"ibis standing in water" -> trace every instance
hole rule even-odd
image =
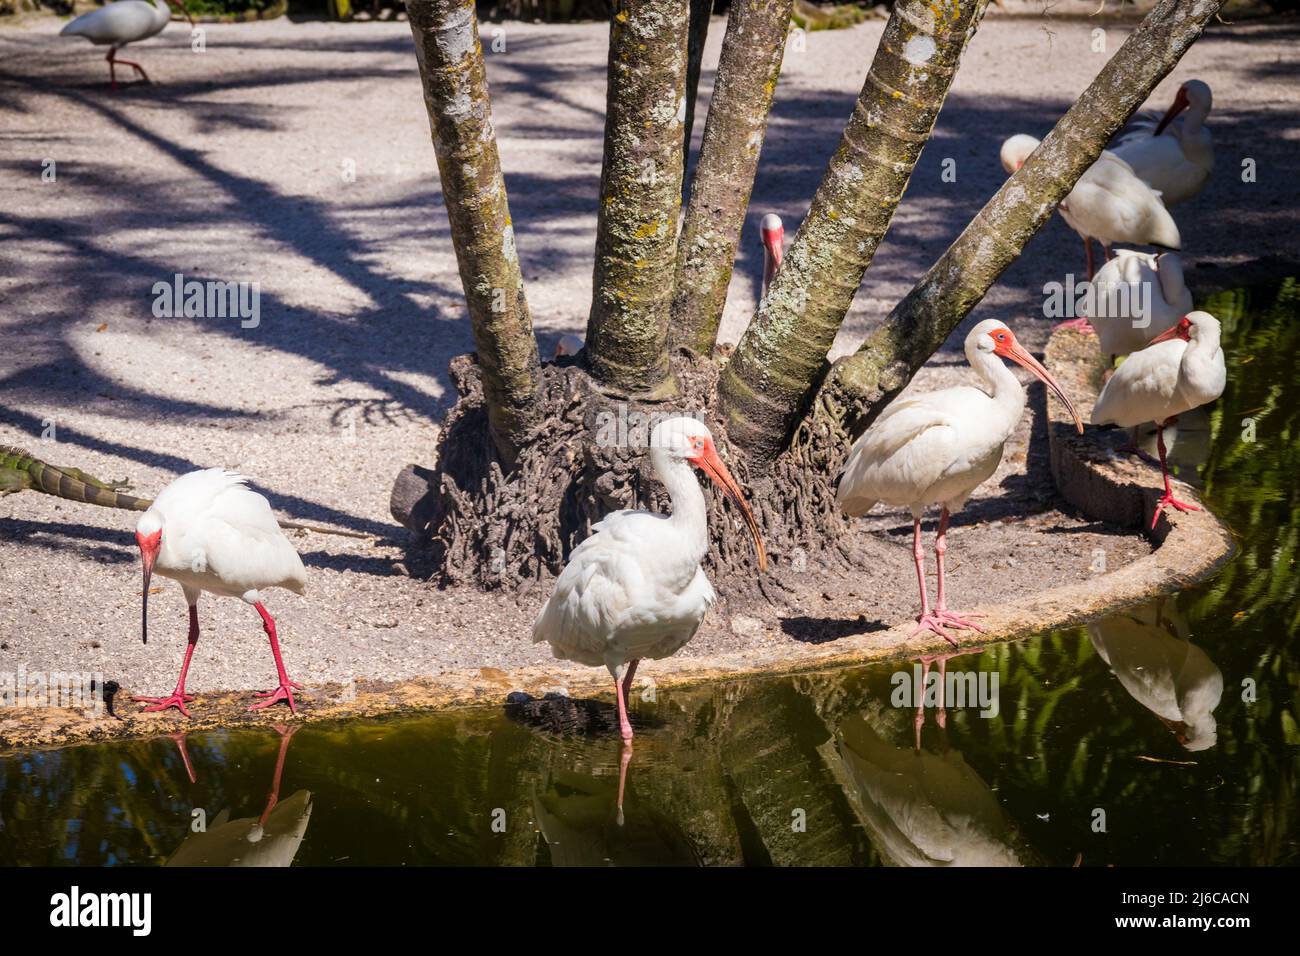
[[[118,0],[75,18],[60,31],[61,36],[83,36],[96,45],[110,46],[106,59],[110,67],[111,90],[116,90],[115,65],[120,64],[132,67],[145,82],[151,82],[143,68],[136,62],[117,59],[116,54],[119,48],[129,43],[146,39],[160,33],[171,19],[171,0]],[[175,0],[176,4],[193,26],[193,21],[183,3]]]
[[[1171,207],[1194,198],[1203,190],[1214,168],[1213,137],[1204,125],[1213,104],[1210,86],[1199,80],[1189,80],[1181,85],[1170,108],[1158,123],[1144,124],[1136,131],[1122,138],[1113,150],[1114,155],[1125,161],[1142,180],[1159,193],[1165,205]],[[1184,110],[1186,116],[1176,119]]]
[[[1166,460],[1165,429],[1176,422],[1178,416],[1215,400],[1221,395],[1226,384],[1226,366],[1220,343],[1220,324],[1207,312],[1197,311],[1186,315],[1172,328],[1155,338],[1146,348],[1130,354],[1106,383],[1092,411],[1091,420],[1094,424],[1114,424],[1129,428],[1153,421],[1157,427],[1157,445],[1165,492],[1154,509],[1151,527],[1155,527],[1161,512],[1171,506],[1179,511],[1200,510],[1197,506],[1176,499],[1173,494]]]
[[[1086,254],[1087,276],[1090,281],[1095,273],[1091,240],[1096,239],[1102,247],[1104,258],[1110,259],[1110,245],[1116,241],[1159,246],[1176,250],[1182,248],[1179,231],[1158,193],[1142,180],[1126,162],[1111,151],[1103,151],[1097,161],[1083,173],[1069,194],[1057,207],[1067,224],[1083,238]],[[1039,145],[1039,140],[1029,135],[1019,134],[1006,139],[999,155],[1003,166],[1008,173],[1016,172]],[[1070,325],[1083,325],[1085,320],[1073,320]]]
[[[164,488],[137,524],[136,537],[143,563],[142,637],[147,644],[147,608],[152,573],[180,581],[189,609],[188,645],[174,693],[166,697],[137,697],[133,699],[151,704],[145,711],[161,711],[174,706],[188,718],[186,703],[194,698],[185,691],[186,676],[199,635],[197,604],[200,593],[239,598],[256,608],[270,642],[279,680],[278,688],[258,694],[266,699],[249,707],[253,711],[284,700],[296,714],[293,690],[302,687],[289,679],[280,653],[275,623],[262,602],[261,590],[275,586],[305,594],[306,573],[299,556],[282,531],[265,497],[247,488],[244,476],[217,467],[185,474]]]
[[[706,501],[691,466],[701,469],[737,506],[753,537],[760,572],[767,566],[758,526],[740,488],[720,458],[709,429],[694,418],[681,417],[665,420],[652,429],[648,453],[656,475],[667,490],[673,507],[670,515],[634,510],[616,511],[593,526],[593,534],[574,549],[569,562],[557,579],[554,591],[535,619],[533,641],[550,643],[554,656],[590,666],[605,666],[613,677],[620,732],[625,742],[634,736],[625,705],[640,658],[661,659],[672,655],[693,637],[716,595],[700,564],[708,549]]]
[[[1069,399],[1048,371],[1019,344],[1011,330],[1002,322],[989,319],[976,324],[965,340],[965,356],[979,379],[979,387],[966,385],[895,399],[853,445],[839,483],[836,499],[847,516],[865,515],[877,502],[910,508],[913,518],[913,551],[922,607],[914,634],[929,630],[956,644],[944,627],[981,629],[969,619],[947,610],[945,592],[946,536],[951,513],[961,509],[974,490],[996,472],[1005,443],[1015,429],[1027,403],[1022,384],[1002,360],[1007,358],[1025,367],[1058,395],[1082,434],[1083,424]],[[921,534],[921,517],[927,505],[942,505],[935,546],[938,577],[936,605],[932,608],[928,601]]]

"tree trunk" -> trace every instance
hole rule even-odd
[[[490,431],[499,456],[510,467],[537,421],[540,372],[537,346],[525,294],[491,117],[488,89],[473,0],[411,0],[407,4],[451,234],[469,314],[488,407]]]
[[[1110,140],[1172,69],[1222,6],[1222,0],[1162,0],[1135,30],[1021,168],[1002,187],[857,352],[837,362],[818,400],[816,412],[840,419],[851,434],[860,434],[965,318],[1048,219]]]
[[[900,0],[894,7],[854,111],[808,213],[770,286],[760,311],[743,336],[719,383],[730,437],[759,464],[772,461],[785,448],[824,369],[828,351],[899,202],[922,149],[930,135],[968,41],[981,19],[988,0],[946,0],[934,5],[916,0]]]
[[[691,193],[677,249],[676,275],[670,335],[673,343],[708,356],[713,350],[736,255],[736,250],[752,190],[789,27],[792,0],[733,0]]]
[[[688,161],[697,102],[699,81],[702,70],[702,60],[708,33],[713,4],[713,0],[690,0],[688,36],[686,86],[686,112],[683,139],[683,155],[684,163]]]
[[[588,324],[586,354],[591,371],[604,386],[621,394],[665,397],[674,391],[668,362],[667,337],[683,173],[683,141],[689,0],[619,0],[611,25],[604,157],[597,234],[593,303]]]

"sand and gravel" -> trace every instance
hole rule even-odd
[[[406,23],[270,22],[206,26],[206,50],[194,52],[180,24],[131,50],[159,82],[109,95],[102,50],[58,36],[59,20],[38,17],[0,28],[0,342],[0,441],[31,446],[40,456],[153,492],[188,469],[224,464],[252,475],[280,513],[368,533],[374,540],[295,535],[312,577],[307,598],[273,594],[291,674],[305,682],[438,674],[445,669],[546,663],[548,652],[527,643],[528,624],[543,594],[514,598],[438,591],[404,573],[404,535],[386,511],[391,480],[406,461],[430,462],[439,417],[451,399],[445,365],[470,345]],[[545,352],[563,332],[582,331],[589,299],[603,118],[605,26],[508,24],[489,60],[495,116],[530,302]],[[1129,27],[1102,21],[1006,18],[993,11],[975,40],[903,203],[835,347],[851,351],[1002,181],[996,146],[1015,130],[1043,134],[1102,65],[1091,31],[1102,27],[1113,51]],[[184,603],[174,583],[152,600],[154,640],[141,647],[132,515],[26,493],[0,499],[0,669],[99,671],[133,689],[162,692],[172,687],[184,637]],[[1197,75],[1214,87],[1219,170],[1204,195],[1177,211],[1193,276],[1296,247],[1295,159],[1300,130],[1295,21],[1213,26],[1150,103],[1163,109],[1180,79]],[[1150,551],[1146,540],[1057,511],[1039,445],[1029,454],[1029,415],[998,472],[959,519],[952,536],[951,601],[959,607],[1090,577],[1100,548],[1112,567]],[[761,258],[755,227],[762,212],[780,212],[793,233],[860,87],[882,25],[873,21],[851,30],[808,34],[806,51],[788,53],[722,334],[734,341],[754,307]],[[909,521],[896,512],[862,522],[881,561],[856,585],[815,580],[765,620],[717,618],[683,653],[708,656],[759,641],[819,641],[913,613]],[[195,690],[270,686],[274,670],[256,617],[240,602],[207,600],[190,685]],[[1078,238],[1054,220],[969,319],[1003,317],[1036,349],[1052,324],[1041,316],[1042,283],[1082,264]],[[154,318],[152,288],[174,276],[259,283],[259,320]],[[961,329],[917,380],[922,388],[961,377]],[[706,94],[723,29],[716,20],[706,59]],[[1241,182],[1242,160],[1253,159],[1258,181]],[[956,159],[956,182],[940,178],[947,158]]]

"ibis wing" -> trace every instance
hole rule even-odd
[[[962,387],[896,400],[854,444],[837,490],[837,501],[848,515],[864,514],[877,501],[900,505],[913,503],[924,490],[935,484],[952,462],[955,454],[956,420],[945,409],[947,403],[963,400],[965,393],[979,390]]]
[[[1106,383],[1094,406],[1091,417],[1092,424],[1113,424],[1128,427],[1168,418],[1165,410],[1176,397],[1180,362],[1185,343],[1178,340],[1154,344],[1129,355]]]

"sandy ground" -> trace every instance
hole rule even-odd
[[[1,441],[31,446],[40,456],[112,479],[129,477],[144,495],[191,468],[224,465],[250,473],[281,513],[366,532],[374,542],[302,534],[294,538],[312,574],[308,599],[274,593],[291,674],[308,681],[438,674],[442,668],[544,663],[548,652],[525,641],[541,593],[514,602],[437,591],[403,573],[404,534],[386,513],[391,479],[406,461],[430,462],[439,417],[450,399],[446,361],[471,347],[406,24],[268,23],[206,26],[206,51],[194,53],[180,24],[131,50],[159,82],[109,95],[102,51],[56,35],[61,23],[43,17],[0,31],[0,154],[5,186],[0,212]],[[582,331],[589,301],[603,112],[605,26],[505,26],[505,51],[488,54],[495,115],[529,297],[545,352],[562,332]],[[133,515],[26,494],[0,499],[0,669],[100,671],[132,688],[170,689],[183,643],[184,601],[173,583],[153,600],[154,641],[141,647]],[[1104,62],[1091,46],[1096,22],[989,18],[970,49],[936,132],[835,348],[850,351],[1001,182],[996,146],[1012,131],[1045,132]],[[1150,104],[1163,109],[1180,79],[1197,75],[1213,86],[1220,171],[1202,197],[1177,211],[1189,264],[1202,272],[1295,245],[1294,158],[1300,131],[1294,22],[1212,27]],[[1028,455],[1029,415],[998,472],[958,520],[950,559],[954,603],[976,603],[1094,574],[1098,549],[1113,566],[1147,550],[1144,541],[1055,512],[1039,454]],[[807,50],[788,52],[722,335],[734,341],[754,307],[761,258],[755,228],[762,212],[779,211],[793,232],[850,110],[882,25],[807,35]],[[863,523],[882,560],[858,585],[812,579],[771,621],[718,620],[682,653],[705,654],[749,641],[820,640],[907,616],[914,600],[907,519],[890,513]],[[206,599],[191,688],[267,687],[273,672],[260,626],[245,605]],[[1035,348],[1052,324],[1040,316],[1042,282],[1082,266],[1078,238],[1054,220],[970,318],[1003,317]],[[152,317],[152,286],[180,271],[188,277],[260,283],[260,323]],[[962,376],[960,355],[945,351],[917,379],[922,388]],[[706,94],[723,29],[716,21],[705,62]],[[1127,26],[1104,25],[1109,51],[1118,47]],[[1258,182],[1240,182],[1242,158],[1256,160]],[[947,157],[957,161],[955,184],[939,177]]]

